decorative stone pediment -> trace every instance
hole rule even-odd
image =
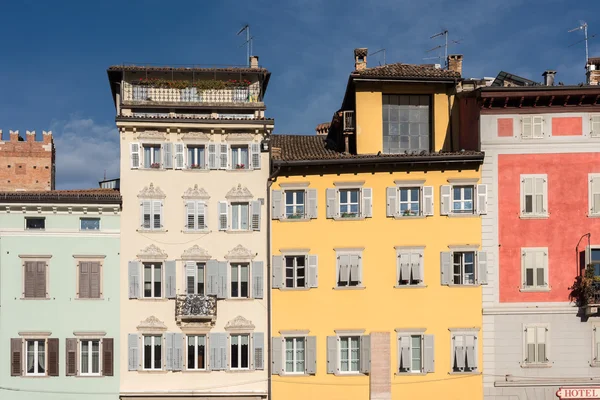
[[[231,250],[225,255],[225,259],[230,260],[249,260],[253,259],[256,255],[242,245],[240,244]]]
[[[211,137],[207,134],[200,132],[187,132],[182,135],[182,140],[193,141],[209,141]]]
[[[237,187],[233,187],[226,195],[227,200],[228,199],[239,200],[251,200],[253,197],[252,193],[245,187],[244,186],[243,188],[241,184],[238,184]]]
[[[146,187],[143,188],[138,194],[138,198],[149,199],[164,199],[166,196],[164,192],[157,186],[156,188],[151,182],[150,185]]]
[[[137,327],[137,331],[150,332],[163,332],[167,330],[167,326],[155,316],[149,316],[148,318],[140,322],[140,323]]]
[[[182,197],[185,199],[199,199],[206,200],[210,198],[209,194],[203,188],[199,188],[197,184],[196,183],[192,189],[191,187],[187,189]]]
[[[231,133],[229,134],[223,135],[223,139],[229,142],[248,142],[253,140],[254,139],[254,135],[249,133]]]
[[[202,248],[197,245],[195,245],[183,251],[182,258],[183,260],[206,261],[210,259],[211,257],[206,250]]]
[[[161,249],[155,245],[152,244],[141,250],[137,257],[143,260],[161,260],[167,258],[167,254]]]
[[[224,329],[227,331],[250,331],[254,330],[255,326],[253,323],[242,316],[238,316],[233,319],[227,322]]]
[[[166,136],[164,132],[160,132],[156,130],[148,130],[140,132],[137,138],[140,139],[146,139],[163,140],[167,137]]]

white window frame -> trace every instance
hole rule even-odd
[[[302,375],[306,374],[306,366],[307,344],[307,340],[306,336],[284,336],[282,342],[283,347],[282,351],[283,357],[283,373],[286,375]],[[287,371],[287,341],[290,340],[293,342],[293,354],[292,359],[293,367],[294,371]],[[304,345],[304,356],[303,363],[304,367],[300,370],[298,368],[298,364],[299,360],[297,357],[297,342],[302,341]]]
[[[81,217],[80,220],[80,231],[87,232],[93,231],[92,232],[101,230],[101,218],[99,217]],[[82,226],[82,222],[85,220],[97,220],[98,222],[98,228],[96,229],[83,229]]]
[[[548,179],[546,174],[520,174],[520,218],[547,218],[549,214],[548,209]],[[527,183],[526,180],[531,180],[531,184],[533,189],[532,200],[532,212],[528,213],[526,211],[526,196],[525,187]],[[542,179],[542,210],[538,210],[536,204],[536,197],[538,195],[536,188],[536,179]]]
[[[593,137],[600,137],[600,116],[599,114],[593,115],[595,114],[591,114],[590,117],[590,136]]]
[[[231,333],[229,336],[229,369],[234,371],[241,370],[250,370],[252,366],[252,358],[253,354],[252,343],[252,335],[248,333]],[[244,336],[248,338],[248,350],[247,354],[248,358],[248,367],[241,367],[242,363],[242,349],[241,338]],[[238,367],[232,367],[233,343],[233,337],[238,337]]]
[[[356,335],[351,334],[347,335],[338,335],[337,346],[337,359],[338,363],[337,367],[339,372],[338,373],[342,375],[353,375],[360,374],[361,339],[361,335]],[[358,342],[357,355],[358,353],[357,363],[358,367],[356,371],[351,370],[352,362],[351,353],[352,355],[351,340],[353,338],[357,338]],[[341,344],[343,340],[348,340],[348,349],[347,347],[348,355],[348,371],[342,371],[342,349]]]
[[[251,298],[252,293],[251,292],[252,277],[251,272],[251,262],[230,262],[229,265],[229,274],[230,278],[228,298],[237,299],[242,299]],[[247,266],[248,274],[247,286],[248,284],[247,292],[247,296],[241,296],[242,289],[241,285],[242,281],[242,273],[241,275],[242,266]],[[233,271],[233,266],[237,266],[237,282],[238,296],[233,297],[231,291],[234,286],[233,277],[234,272]]]
[[[194,294],[195,295],[200,295],[197,293],[198,285],[198,270],[200,265],[204,266],[203,267],[204,281],[203,280],[204,290],[204,295],[206,295],[207,275],[206,276],[207,269],[206,262],[202,261],[198,261],[188,260],[194,262],[196,266],[195,270],[196,272],[194,275],[194,293],[190,293],[188,289],[189,289],[188,284],[188,277],[185,270],[186,266],[185,262],[183,263],[184,269],[185,289],[185,293],[190,295]]]
[[[521,117],[521,139],[529,140],[532,139],[539,139],[544,138],[544,132],[545,118],[538,116],[530,115]],[[536,127],[539,128],[540,133],[536,135]],[[526,135],[525,133],[528,128],[531,135]]]
[[[247,201],[236,201],[229,203],[229,210],[230,222],[229,220],[230,231],[239,231],[243,232],[248,231],[252,231],[252,203]],[[242,223],[242,213],[238,211],[238,228],[233,228],[234,224],[233,213],[233,209],[235,206],[239,206],[241,211],[241,205],[247,205],[248,209],[247,229],[241,229]]]
[[[294,289],[303,288],[307,287],[308,271],[308,254],[283,254],[283,266],[282,264],[284,279],[283,287],[287,289]],[[287,258],[294,258],[293,273],[293,286],[287,286]],[[304,258],[304,276],[303,276],[305,284],[301,286],[298,283],[298,277],[299,279],[297,268],[298,270],[297,261],[298,258]]]
[[[362,208],[362,188],[342,187],[337,190],[338,202],[337,201],[338,206],[338,210],[339,218],[344,219],[357,219],[363,217]],[[342,206],[350,207],[356,204],[358,209],[356,215],[352,216],[343,216],[342,210]],[[350,192],[354,192],[355,190],[358,194],[356,203],[350,201]],[[348,200],[346,203],[342,203],[341,199],[341,195],[343,191],[348,192],[347,199]],[[344,213],[347,214],[352,214],[350,213]]]
[[[283,217],[286,219],[302,220],[307,218],[307,198],[308,192],[303,189],[289,189],[287,190],[283,190]],[[292,191],[293,195],[293,203],[288,205],[287,200],[287,193]],[[299,217],[289,217],[287,214],[287,207],[293,207],[293,215],[297,215]],[[297,193],[302,191],[304,200],[303,203],[298,203],[297,198]],[[297,210],[298,205],[303,207],[303,212],[298,214]]]
[[[530,368],[543,367],[547,367],[551,366],[550,348],[549,341],[550,337],[549,332],[549,324],[539,323],[533,324],[523,324],[523,354],[521,366]],[[538,350],[538,346],[540,343],[540,339],[538,336],[539,332],[544,332],[545,355],[546,361],[541,362],[535,361],[533,362],[527,361],[528,351],[528,335],[529,329],[533,329],[535,333],[535,351],[537,356]]]
[[[208,364],[207,353],[208,355],[208,335],[204,334],[191,334],[186,336],[186,342],[185,340],[186,348],[185,352],[186,358],[185,357],[186,364],[186,370],[193,371],[203,371],[207,370]],[[198,338],[204,337],[204,368],[197,368],[197,353],[199,344],[198,343]],[[190,368],[190,365],[187,363],[189,359],[189,352],[190,338],[194,338],[194,343],[192,344],[194,347],[194,356],[195,364],[194,368]]]
[[[80,376],[102,376],[102,340],[98,338],[87,338],[78,340],[79,355],[79,361],[78,370]],[[92,371],[93,361],[93,356],[92,343],[98,341],[98,373],[89,372]],[[84,342],[87,342],[89,351],[88,355],[88,373],[82,373],[83,351],[83,346]]]
[[[451,350],[450,367],[450,374],[475,374],[479,373],[479,329],[450,329]],[[454,362],[456,355],[455,353],[456,349],[456,337],[461,337],[462,343],[465,348],[465,357],[466,353],[467,337],[473,337],[474,353],[474,362],[475,368],[469,370],[455,371],[454,368]]]
[[[334,249],[336,252],[336,265],[335,288],[337,289],[348,290],[346,289],[364,288],[363,277],[363,249]],[[340,279],[339,280],[340,272],[340,256],[358,256],[359,259],[358,284],[354,285],[350,285],[350,282],[354,282],[352,274],[349,268],[348,274],[349,278],[348,285],[342,286],[339,285]]]
[[[142,288],[141,299],[160,299],[165,298],[165,270],[163,261],[156,262],[150,261],[142,262],[142,277],[141,282]],[[151,296],[147,297],[145,295],[145,268],[147,264],[152,266],[151,271]],[[155,281],[155,269],[160,266],[161,272],[161,296],[155,296],[155,291],[154,287]]]
[[[522,278],[521,291],[529,291],[533,292],[538,291],[549,291],[550,289],[549,281],[548,254],[548,247],[542,247],[536,248],[530,247],[521,248],[521,274]],[[526,262],[528,254],[533,255],[534,253],[538,253],[537,257],[542,257],[542,268],[544,272],[544,277],[546,282],[540,285],[537,281],[537,266],[533,266],[533,285],[527,285],[526,274],[527,267]]]
[[[230,155],[229,155],[231,162],[231,170],[249,170],[250,168],[252,154],[251,153],[251,146],[248,144],[230,144],[229,149]],[[233,155],[234,151],[238,153],[237,158],[239,161],[241,158],[241,150],[246,147],[248,159],[248,163],[242,168],[237,168],[237,165],[233,165]]]
[[[163,153],[163,149],[161,144],[153,143],[141,143],[141,155],[142,153],[140,169],[162,169],[163,167],[162,163]],[[150,151],[150,168],[145,167],[145,158],[146,154],[145,149],[149,147],[152,148],[159,148],[159,160],[157,161],[154,159],[155,157],[154,151]],[[152,164],[159,164],[158,168],[152,168]]]
[[[206,145],[202,144],[186,144],[184,148],[185,156],[184,169],[191,169],[206,170],[207,168],[208,150]],[[188,154],[190,149],[194,149],[194,155],[196,159],[199,159],[199,149],[204,149],[204,164],[196,164],[199,166],[196,168],[192,168],[192,164],[190,162]]]
[[[451,252],[452,260],[451,259],[452,267],[452,275],[451,284],[457,286],[478,286],[478,267],[477,250],[464,249],[466,250],[455,250]],[[464,253],[473,253],[473,282],[466,282],[465,279],[467,275],[465,271]],[[460,264],[460,270],[459,275],[461,282],[456,284],[454,279],[456,275],[455,268],[456,264],[454,259],[456,254],[461,254]]]
[[[462,184],[451,185],[450,204],[450,212],[455,215],[471,215],[476,214],[476,208],[477,194],[476,189],[477,185],[473,184],[468,184],[460,185]],[[465,189],[470,188],[472,192],[471,202],[472,206],[471,210],[462,208],[458,211],[454,209],[455,202],[463,204],[469,201],[469,200],[465,198]],[[459,188],[461,189],[461,196],[459,200],[454,200],[454,191]]]
[[[148,371],[156,371],[163,370],[164,360],[165,362],[163,354],[164,352],[163,335],[161,334],[142,334],[141,339],[142,369]],[[144,346],[145,346],[145,338],[150,336],[151,340],[151,368],[146,368],[145,365],[146,358]],[[154,366],[156,359],[155,349],[156,345],[156,340],[160,340],[161,364],[160,368],[155,368]]]
[[[24,348],[23,355],[24,353],[24,376],[48,376],[48,343],[47,339],[43,338],[24,338],[22,341]],[[37,362],[39,355],[39,343],[44,341],[44,360],[45,364],[43,373],[36,372],[30,373],[27,371],[29,370],[28,359],[29,359],[28,354],[27,342],[35,342],[34,349],[34,370],[37,370]]]

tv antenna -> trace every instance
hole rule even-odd
[[[439,49],[444,48],[444,57],[446,68],[447,66],[448,50],[448,46],[454,44],[460,44],[462,39],[454,40],[448,40],[449,33],[447,29],[444,29],[443,31],[434,35],[429,38],[432,39],[442,36],[444,37],[444,43],[426,51],[426,54]],[[436,58],[441,59],[441,55],[441,54],[437,57],[429,57],[423,59],[434,59]],[[441,61],[440,59],[440,65]]]
[[[589,56],[588,47],[588,41],[593,38],[597,36],[597,34],[594,34],[588,37],[588,26],[586,22],[580,20],[580,26],[579,26],[568,31],[569,33],[581,30],[582,31],[584,32],[584,39],[583,39],[572,44],[568,46],[571,47],[578,43],[585,42],[585,58],[586,66],[588,61]]]
[[[248,64],[248,67],[250,67],[250,56],[252,52],[252,42],[253,38],[250,34],[250,28],[249,24],[247,24],[239,30],[237,34],[238,36],[244,32],[246,32],[246,40],[240,47],[246,45],[247,49],[247,55],[246,59]]]
[[[368,55],[371,56],[377,54],[381,52],[383,53],[383,65],[386,65],[386,49],[385,48],[378,50]]]

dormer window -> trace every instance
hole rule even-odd
[[[431,131],[430,96],[424,95],[383,95],[383,153],[392,154],[397,154],[407,152],[414,152],[429,151],[431,147],[430,133]]]

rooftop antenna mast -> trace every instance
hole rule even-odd
[[[590,37],[588,37],[588,29],[587,31],[588,26],[586,22],[580,20],[580,26],[579,26],[568,31],[569,33],[581,30],[584,32],[584,39],[574,43],[569,46],[570,47],[582,41],[586,42],[585,43],[585,62],[587,66],[587,63],[589,58],[588,47],[588,40],[596,36],[596,34],[595,34]]]
[[[385,48],[378,50],[368,55],[371,56],[377,54],[381,52],[383,53],[383,65],[386,65],[386,49]]]
[[[244,32],[246,32],[246,40],[240,47],[246,45],[247,49],[247,55],[246,59],[248,64],[248,67],[250,67],[250,56],[252,52],[252,41],[253,37],[250,34],[250,28],[249,24],[247,24],[239,30],[237,34],[238,36]]]

